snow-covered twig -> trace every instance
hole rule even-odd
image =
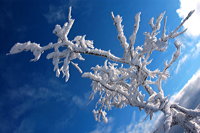
[[[181,125],[186,131],[196,132],[200,132],[200,128],[198,124],[194,119],[199,118],[200,112],[199,110],[195,110],[187,109],[176,104],[170,103],[169,98],[164,96],[164,91],[162,87],[162,81],[169,77],[169,72],[167,71],[180,55],[181,43],[175,40],[174,44],[176,48],[169,63],[165,62],[164,67],[162,71],[158,69],[154,70],[149,70],[148,65],[152,63],[151,56],[154,51],[164,52],[168,47],[168,41],[173,39],[182,34],[187,30],[177,32],[195,11],[191,11],[185,19],[172,32],[166,33],[166,28],[167,18],[164,19],[164,25],[161,33],[161,37],[159,37],[162,19],[164,18],[165,12],[161,13],[155,21],[153,17],[149,23],[152,29],[152,32],[144,32],[145,38],[143,46],[138,46],[134,45],[136,41],[136,36],[139,29],[140,21],[140,13],[136,14],[133,32],[129,38],[131,43],[127,42],[122,23],[122,17],[118,15],[116,17],[113,12],[111,14],[118,33],[118,38],[123,48],[124,56],[122,57],[117,57],[109,51],[107,51],[95,48],[92,40],[86,40],[86,35],[81,36],[77,36],[72,40],[68,40],[68,35],[75,21],[71,16],[71,7],[69,8],[68,21],[62,26],[56,25],[53,33],[58,37],[58,41],[55,43],[50,43],[44,46],[40,46],[40,44],[30,42],[20,43],[16,43],[11,49],[9,54],[15,54],[24,51],[29,51],[33,53],[34,57],[33,61],[39,60],[43,52],[50,50],[54,50],[48,53],[46,58],[51,59],[54,66],[54,70],[58,78],[61,72],[66,81],[70,79],[69,67],[71,63],[81,74],[83,70],[75,63],[76,59],[81,60],[85,60],[82,55],[84,54],[98,56],[106,58],[103,66],[97,65],[92,68],[93,72],[85,72],[81,75],[92,80],[92,92],[90,98],[92,100],[98,91],[99,97],[96,108],[93,112],[96,120],[99,121],[102,119],[106,122],[108,121],[106,111],[112,109],[113,107],[120,108],[128,106],[137,107],[141,110],[144,110],[151,120],[154,113],[161,110],[164,114],[165,120],[162,126],[165,130],[165,132],[169,132],[174,123]],[[126,68],[122,65],[120,64],[126,64]],[[140,91],[140,89],[144,89],[144,91]],[[145,96],[146,93],[149,96]]]
[[[115,25],[118,32],[118,38],[121,44],[124,49],[124,57],[125,59],[128,53],[128,51],[129,43],[128,45],[127,40],[124,34],[123,27],[125,27],[121,24],[122,22],[122,17],[118,15],[116,16],[115,17],[113,12],[111,12],[111,15],[114,22],[114,26]]]
[[[141,12],[140,12],[136,14],[135,19],[134,29],[132,34],[129,39],[130,39],[129,51],[131,55],[132,57],[132,55],[131,51],[133,47],[134,49],[134,45],[136,40],[136,36],[139,29],[140,18]]]
[[[198,117],[200,117],[200,110],[198,109],[192,110],[194,109],[188,109],[181,106],[177,104],[173,104],[169,107],[175,109],[176,109],[176,110],[181,112],[193,118]]]

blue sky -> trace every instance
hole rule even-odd
[[[136,45],[141,45],[144,39],[143,32],[151,30],[148,24],[149,20],[152,16],[156,17],[165,10],[168,17],[167,30],[173,30],[180,22],[185,15],[191,10],[189,7],[197,9],[191,21],[186,25],[188,28],[188,33],[178,38],[183,44],[182,53],[177,62],[173,64],[170,70],[171,76],[163,85],[166,95],[173,96],[180,100],[185,91],[190,94],[187,90],[196,90],[194,95],[191,92],[191,97],[195,95],[191,101],[189,100],[181,104],[190,106],[192,108],[200,101],[198,97],[200,93],[197,86],[199,79],[199,71],[200,62],[198,61],[200,49],[200,26],[195,25],[199,20],[200,12],[199,10],[200,2],[197,0],[188,4],[186,0],[148,0],[142,0],[138,1],[134,0],[60,0],[0,0],[0,80],[1,84],[0,89],[0,132],[5,133],[42,133],[46,132],[51,133],[107,133],[122,132],[120,133],[143,132],[147,130],[150,123],[147,119],[143,124],[139,123],[144,117],[144,113],[135,108],[127,107],[123,109],[114,109],[108,112],[109,120],[109,124],[100,123],[96,122],[93,117],[92,110],[95,105],[95,100],[88,104],[88,97],[91,90],[90,84],[91,80],[82,78],[79,72],[73,67],[70,68],[71,78],[66,84],[62,78],[56,78],[51,61],[46,59],[44,54],[42,58],[37,62],[29,62],[32,57],[31,53],[22,53],[10,56],[6,56],[10,49],[15,43],[20,42],[32,41],[41,44],[42,47],[50,42],[54,42],[58,39],[51,33],[57,23],[61,25],[67,20],[67,12],[70,5],[72,6],[72,17],[76,19],[69,36],[71,39],[78,35],[86,35],[86,39],[93,40],[95,47],[111,51],[119,57],[123,52],[118,40],[116,31],[110,13],[112,11],[116,14],[120,14],[123,18],[125,35],[129,37],[132,31],[134,22],[134,16],[138,11],[142,11],[140,28],[137,37]],[[176,49],[170,44],[169,50],[165,53],[153,53],[154,62],[149,66],[153,69],[158,67],[162,69],[164,61],[171,58],[171,53]],[[105,59],[92,56],[85,56],[86,60],[79,63],[83,71],[90,71],[91,67],[97,64],[103,64]],[[182,90],[181,94],[177,93]]]

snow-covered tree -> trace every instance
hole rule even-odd
[[[137,107],[141,110],[144,110],[151,120],[154,113],[159,111],[164,113],[164,122],[162,127],[166,133],[169,132],[171,127],[175,125],[179,125],[184,128],[186,132],[193,132],[195,133],[200,132],[199,118],[200,114],[200,109],[188,109],[169,101],[169,97],[166,97],[162,88],[162,81],[167,79],[169,76],[168,70],[180,55],[181,43],[175,39],[187,30],[180,31],[183,24],[187,21],[194,11],[191,11],[185,19],[172,31],[167,34],[166,29],[167,17],[163,18],[166,12],[160,14],[157,19],[151,18],[149,24],[153,31],[144,33],[145,37],[144,43],[140,46],[135,47],[135,42],[140,23],[140,13],[136,14],[134,27],[132,35],[127,39],[123,32],[122,17],[113,13],[111,13],[113,21],[118,33],[118,38],[123,49],[123,54],[121,57],[117,57],[109,51],[107,51],[95,48],[92,40],[86,40],[86,36],[76,36],[72,41],[67,38],[74,21],[71,16],[71,7],[69,8],[68,21],[62,26],[56,25],[53,33],[58,37],[58,41],[55,43],[52,42],[45,46],[39,46],[41,45],[33,42],[17,43],[12,47],[9,54],[15,54],[24,51],[31,51],[35,57],[30,61],[35,61],[39,60],[42,53],[53,48],[53,52],[48,53],[46,59],[51,59],[54,66],[54,71],[56,72],[56,76],[59,77],[61,73],[65,78],[66,83],[70,77],[69,64],[72,64],[81,73],[83,72],[74,59],[84,60],[83,54],[99,56],[106,59],[102,66],[98,65],[91,68],[93,72],[84,72],[81,76],[92,80],[92,92],[89,98],[91,100],[93,99],[96,93],[100,96],[93,111],[95,120],[107,122],[106,112],[114,107],[117,108],[123,108],[127,106]],[[166,52],[168,46],[169,40],[173,40],[176,49],[172,56],[171,60],[164,63],[164,68],[161,70],[157,69],[155,70],[151,70],[147,67],[152,61],[151,56],[154,51]],[[164,24],[161,30],[161,23],[164,18]],[[159,132],[159,128],[154,132]],[[140,91],[140,89],[144,89],[144,91]]]

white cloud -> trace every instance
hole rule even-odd
[[[66,106],[66,108],[70,108],[64,114],[60,114],[60,116],[64,118],[60,120],[53,126],[59,126],[60,123],[62,127],[66,126],[61,123],[63,120],[68,125],[67,121],[70,121],[70,123],[72,123],[71,119],[75,116],[73,104],[72,105],[69,101],[71,100],[72,94],[66,88],[66,86],[64,82],[62,85],[62,82],[58,80],[54,80],[54,78],[47,80],[43,80],[47,78],[45,77],[44,77],[36,75],[31,75],[33,76],[32,81],[28,82],[20,87],[17,87],[17,89],[14,85],[11,89],[9,88],[5,91],[4,96],[5,97],[1,97],[0,102],[0,108],[11,107],[12,106],[13,107],[8,110],[10,111],[4,112],[7,110],[2,110],[0,109],[0,122],[1,120],[0,128],[0,132],[14,132],[18,133],[23,131],[27,133],[31,132],[33,130],[27,130],[29,129],[27,128],[32,129],[27,121],[28,120],[33,120],[31,116],[38,108],[42,108],[43,106],[41,105],[46,105],[51,102],[52,99],[55,102]],[[32,124],[37,125],[37,120],[32,123]],[[63,117],[63,116],[67,116],[68,117]],[[10,125],[9,127],[7,126]]]
[[[68,17],[66,17],[67,11],[67,5],[63,5],[59,6],[49,5],[49,12],[46,14],[44,14],[45,18],[47,19],[48,23],[53,23],[58,21],[59,20],[63,20]]]
[[[176,68],[175,73],[179,73],[177,72],[179,71],[181,66],[182,66],[182,63],[183,65],[188,58],[190,56],[187,54],[185,55],[180,59]]]
[[[199,105],[200,101],[200,68],[184,86],[179,92],[174,94],[171,98],[170,101],[177,103],[180,105],[185,107],[188,108],[194,109],[195,108]],[[171,131],[171,133],[182,132],[183,132],[183,129],[177,126],[178,127],[173,127]],[[160,124],[158,121],[155,126],[158,127],[160,126]]]
[[[195,10],[195,11],[191,17],[189,19],[184,25],[185,26],[183,27],[188,29],[186,33],[187,36],[193,39],[189,41],[184,41],[184,43],[188,44],[192,44],[193,48],[180,59],[178,63],[177,67],[175,71],[175,73],[179,73],[178,72],[181,67],[188,59],[193,58],[197,58],[195,57],[199,56],[200,50],[200,41],[198,41],[198,40],[200,36],[200,0],[179,0],[180,2],[180,6],[178,10],[177,8],[177,13],[181,19],[185,18],[187,15],[191,10]]]
[[[179,104],[184,107],[193,109],[197,107],[199,105],[200,101],[200,68],[184,86],[179,92],[173,95],[171,99],[175,102]],[[174,132],[183,132],[181,128],[177,127],[176,126],[175,128],[171,130]]]
[[[193,109],[197,107],[199,105],[200,101],[200,68],[193,76],[184,86],[179,92],[174,94],[171,98],[170,101],[178,103],[182,106]],[[153,132],[156,129],[161,126],[162,120],[163,122],[163,117],[162,113],[159,113],[155,114],[152,120],[147,120],[143,122],[145,116],[144,116],[141,118],[139,123],[135,124],[133,121],[122,130],[121,129],[120,133],[143,133],[141,132],[149,133]],[[183,129],[178,127],[179,126],[174,126],[170,132],[171,133],[183,132]],[[161,133],[164,131],[158,131]]]
[[[195,45],[196,46],[192,48],[189,52],[190,53],[185,54],[179,61],[176,68],[175,73],[179,73],[178,72],[183,64],[189,59],[198,57],[200,54],[200,41]]]
[[[72,101],[79,107],[81,108],[85,106],[86,106],[87,98],[86,97],[82,98],[76,95],[72,97]]]
[[[12,111],[11,109],[12,115],[12,116],[14,119],[18,119],[20,117],[24,114],[31,110],[39,105],[41,105],[47,102],[51,99],[54,99],[59,102],[59,101],[68,102],[70,96],[69,95],[67,91],[62,91],[62,92],[58,90],[57,91],[52,89],[53,88],[48,88],[42,87],[38,88],[32,87],[29,85],[25,85],[16,90],[9,91],[9,96],[12,98],[9,100],[14,101],[16,101],[14,102],[22,100],[21,102],[15,106],[14,105]],[[29,100],[23,100],[24,99],[28,98],[27,99]]]
[[[185,23],[184,27],[188,29],[186,33],[188,35],[192,37],[195,37],[200,36],[200,0],[180,0],[180,7],[178,10],[177,8],[177,12],[180,18],[185,18],[187,15],[191,10],[195,10],[195,11],[191,18]]]
[[[112,128],[113,120],[113,118],[111,117],[107,118],[109,119],[108,122],[109,123],[104,124],[106,123],[99,123],[97,124],[95,129],[89,132],[90,133],[111,133],[112,131],[113,126]]]
[[[69,0],[69,4],[67,5],[74,7],[76,7],[79,0]]]
[[[160,120],[162,117],[161,113],[155,113],[152,120],[149,119],[149,115],[145,121],[146,115],[146,114],[141,117],[138,123],[137,124],[135,120],[133,120],[131,121],[129,125],[128,124],[125,128],[121,128],[121,131],[118,132],[123,133],[152,133],[155,129],[155,125],[157,125],[160,121]],[[135,114],[136,113],[133,113],[133,119]]]
[[[191,51],[191,53],[193,57],[197,57],[200,53],[200,43],[199,41]]]
[[[195,108],[200,102],[200,96],[199,98],[200,94],[200,68],[193,76],[184,86],[181,90],[181,91],[174,95],[173,97],[174,101],[179,103],[181,105],[185,107],[191,108]]]
[[[49,5],[49,11],[45,14],[44,15],[45,18],[47,19],[48,23],[54,23],[60,20],[65,20],[67,19],[68,11],[68,7],[72,6],[72,10],[74,8],[78,8],[77,5],[78,7],[79,0],[71,0],[67,1],[60,1],[62,2],[58,5]]]
[[[84,108],[85,107],[90,103],[89,98],[90,93],[88,92],[86,92],[86,94],[85,92],[83,96],[74,95],[72,98],[72,102],[80,108]]]
[[[98,125],[96,129],[90,132],[91,133],[111,133],[112,129],[112,127],[110,126],[104,126],[106,127]]]

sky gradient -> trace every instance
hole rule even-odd
[[[117,38],[117,33],[110,14],[111,11],[122,16],[125,34],[128,38],[132,32],[134,21],[134,15],[141,11],[141,21],[136,43],[138,45],[142,44],[144,37],[143,32],[152,30],[148,24],[151,17],[157,17],[160,13],[165,11],[168,17],[167,30],[170,31],[174,29],[191,9],[189,7],[196,9],[194,16],[191,21],[187,23],[188,31],[186,34],[178,38],[183,44],[182,53],[178,60],[170,69],[171,76],[163,83],[165,94],[177,100],[184,106],[194,108],[199,103],[200,87],[200,74],[199,70],[200,64],[198,60],[200,56],[200,26],[198,26],[200,15],[200,0],[194,0],[193,5],[184,0],[167,0],[169,1],[155,0],[148,1],[142,0],[138,1],[134,0],[108,0],[33,0],[0,0],[0,80],[1,84],[0,89],[0,132],[5,133],[117,133],[133,133],[148,132],[152,127],[153,122],[157,124],[157,118],[161,115],[156,114],[153,121],[147,120],[143,122],[144,117],[144,112],[139,112],[137,108],[127,107],[123,109],[114,109],[108,112],[109,120],[108,124],[100,123],[96,122],[93,117],[92,111],[95,105],[95,100],[88,104],[88,98],[91,88],[90,86],[91,82],[89,79],[81,78],[81,74],[73,67],[70,67],[71,77],[66,84],[63,78],[56,78],[51,60],[46,60],[45,53],[38,62],[29,62],[32,57],[31,53],[26,52],[15,55],[6,56],[12,46],[16,43],[29,41],[40,43],[42,47],[50,42],[54,42],[58,39],[52,32],[56,24],[63,25],[67,19],[68,6],[72,6],[72,17],[76,20],[69,35],[69,40],[78,35],[86,35],[86,39],[93,40],[95,47],[110,51],[118,56],[122,55],[123,51]],[[169,60],[175,49],[173,45],[169,45],[169,48],[166,53],[154,53],[153,57],[154,61],[149,67],[152,69],[158,68],[162,68],[165,60]],[[86,60],[79,63],[84,72],[90,71],[90,68],[98,64],[102,65],[105,59],[92,56],[84,56]],[[182,97],[188,97],[184,102],[180,102]],[[178,128],[174,130],[180,131]]]

